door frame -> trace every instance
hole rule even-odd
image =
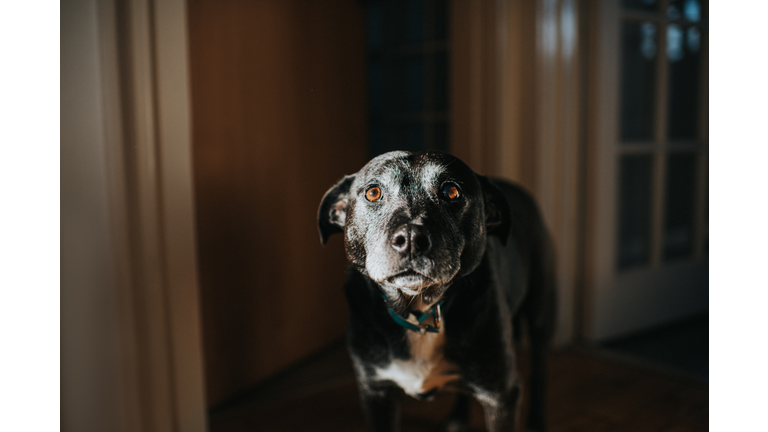
[[[633,14],[644,20],[644,15],[631,12],[622,12],[620,2],[609,0],[590,0],[589,5],[591,29],[589,36],[589,75],[586,175],[585,275],[582,334],[587,341],[597,342],[649,328],[708,309],[708,298],[701,295],[701,287],[707,283],[708,260],[703,251],[703,243],[700,236],[693,237],[693,259],[665,264],[661,257],[665,163],[669,145],[665,141],[666,113],[666,57],[657,64],[658,85],[655,112],[655,144],[643,150],[654,158],[650,265],[646,268],[618,271],[616,266],[619,156],[636,151],[626,144],[621,148],[619,129],[620,95],[620,63],[621,21]],[[707,112],[708,108],[707,75],[705,66],[702,75],[699,134],[702,142],[697,164],[698,173],[705,173],[708,163]],[[699,175],[696,186],[695,234],[705,229],[704,212],[708,175]],[[708,39],[704,38],[701,61],[707,64]],[[665,32],[659,32],[659,53],[665,52]],[[662,0],[662,9],[667,1]]]

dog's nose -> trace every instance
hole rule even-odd
[[[424,228],[416,225],[412,225],[411,228],[411,252],[412,256],[417,256],[425,253],[429,251],[431,247],[431,241],[430,237]]]
[[[393,248],[397,251],[401,253],[407,252],[410,247],[410,234],[408,225],[403,225],[397,229],[393,235],[391,244]]]
[[[419,256],[429,251],[431,247],[431,240],[429,234],[426,229],[419,225],[413,225],[407,224],[398,228],[393,235],[391,244],[394,249],[401,253],[405,253],[410,252],[411,256]]]

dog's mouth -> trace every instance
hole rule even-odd
[[[415,271],[411,269],[408,269],[387,278],[388,283],[395,286],[405,294],[410,295],[414,295],[418,294],[427,288],[438,283],[431,278]]]

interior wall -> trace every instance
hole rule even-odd
[[[367,156],[364,3],[356,0],[261,0],[189,0],[188,7],[196,208],[207,397],[209,408],[280,371],[343,336],[348,311],[342,290],[346,265],[340,235],[331,239],[326,247],[321,247],[316,226],[316,210],[325,191],[345,174],[353,173],[363,165]]]

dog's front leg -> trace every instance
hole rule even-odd
[[[399,424],[401,396],[396,386],[385,384],[376,384],[374,385],[360,385],[360,391],[363,408],[366,416],[370,431],[375,432],[396,432],[399,428]]]
[[[510,389],[506,390],[499,394],[493,394],[481,392],[475,395],[483,407],[486,420],[486,427],[489,432],[511,432],[516,430],[516,426],[518,407],[520,396],[520,386],[516,382]]]

